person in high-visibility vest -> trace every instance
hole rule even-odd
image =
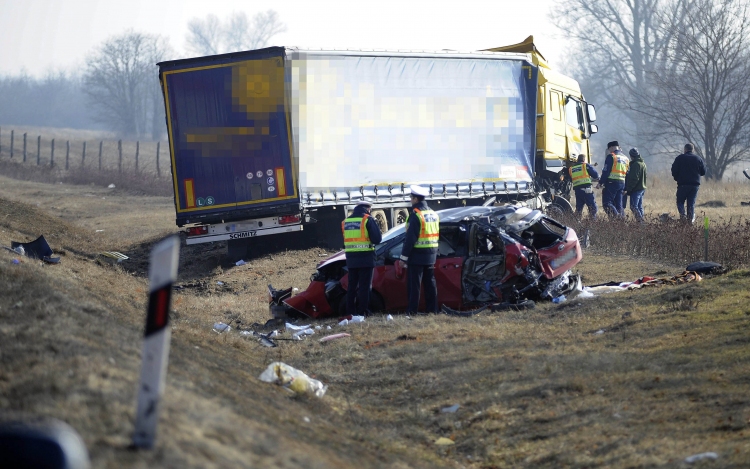
[[[603,187],[602,202],[604,209],[610,217],[624,217],[623,200],[623,193],[625,184],[625,180],[629,165],[629,159],[621,150],[618,141],[613,141],[608,143],[607,154],[600,181],[596,188]]]
[[[372,203],[366,200],[361,200],[355,207],[351,215],[342,222],[342,227],[348,275],[348,286],[346,300],[347,314],[352,315],[369,316],[369,304],[373,271],[375,264],[375,246],[382,241],[382,235],[378,224],[370,215]]]
[[[581,217],[584,206],[588,206],[590,218],[595,219],[598,211],[593,190],[592,182],[599,180],[599,174],[591,165],[586,163],[584,154],[579,154],[577,163],[568,169],[571,178],[576,200],[576,213],[578,217]]]
[[[425,295],[425,306],[426,312],[438,312],[437,291],[434,270],[438,249],[439,235],[439,216],[426,204],[425,197],[429,195],[428,190],[417,185],[411,185],[410,191],[412,210],[407,222],[405,238],[400,258],[403,267],[408,268],[407,283],[408,302],[407,313],[417,313],[420,297],[420,287],[424,287]]]

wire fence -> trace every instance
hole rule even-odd
[[[0,157],[37,166],[47,166],[68,171],[83,170],[116,170],[120,172],[135,172],[167,177],[171,175],[168,154],[168,145],[160,141],[152,142],[113,140],[88,141],[77,139],[60,139],[46,137],[42,135],[30,135],[26,132],[20,133],[12,129],[6,130],[0,127]]]

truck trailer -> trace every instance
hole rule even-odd
[[[373,202],[372,214],[384,231],[407,220],[410,185],[417,184],[429,190],[429,203],[437,209],[502,202],[525,203],[535,209],[554,204],[560,209],[570,209],[561,172],[581,153],[589,155],[588,137],[596,131],[592,106],[586,104],[575,81],[549,70],[529,37],[529,47],[512,50],[464,52],[448,51],[310,50],[278,47],[158,63],[166,110],[177,225],[186,228],[188,244],[227,240],[230,258],[244,258],[254,238],[308,230],[305,234],[335,249],[342,245],[340,223],[356,203],[365,198]]]

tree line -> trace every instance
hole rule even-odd
[[[99,129],[115,131],[121,137],[157,140],[166,133],[164,104],[155,63],[189,56],[208,55],[260,48],[266,46],[272,37],[287,29],[273,10],[258,13],[251,19],[243,12],[233,13],[223,20],[211,14],[203,19],[195,18],[189,22],[186,40],[186,53],[181,56],[172,47],[166,37],[130,30],[108,38],[88,53],[82,70],[71,73],[51,73],[42,79],[23,74],[0,77],[0,123],[19,125]]]
[[[730,165],[750,159],[750,20],[748,0],[566,0],[557,3],[551,15],[565,37],[571,40],[567,71],[579,80],[588,100],[600,104],[600,126],[609,140],[624,139],[626,133],[648,156],[675,155],[685,143],[693,143],[707,165],[707,177],[720,180]]]

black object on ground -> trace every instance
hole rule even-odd
[[[53,251],[42,234],[35,240],[28,243],[23,243],[12,241],[11,246],[12,250],[19,246],[23,247],[26,256],[32,258],[40,259],[46,262],[56,264],[60,262],[60,257],[52,257]]]

